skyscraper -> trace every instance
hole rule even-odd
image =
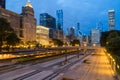
[[[70,39],[71,41],[74,40],[75,36],[75,29],[76,28],[72,27],[70,29]]]
[[[98,29],[92,29],[91,32],[91,43],[94,44],[99,44],[100,42],[100,30]]]
[[[28,1],[24,7],[22,7],[22,15],[21,19],[22,23],[21,26],[22,24],[21,29],[23,33],[23,37],[25,42],[30,41],[35,41],[36,39],[36,19],[34,17],[34,10],[30,1],[31,0],[28,0]]]
[[[47,13],[44,13],[40,14],[40,25],[43,26],[47,27],[48,28],[56,29],[56,19],[52,16]]]
[[[79,35],[80,29],[80,23],[77,23],[77,32],[76,30],[77,34],[78,39],[79,39]]]
[[[7,1],[3,0],[0,0],[0,8],[5,8],[5,2]]]
[[[110,31],[115,29],[115,10],[108,10],[108,18],[109,30]]]
[[[63,10],[58,10],[56,11],[57,19],[57,29],[59,30],[63,30]]]

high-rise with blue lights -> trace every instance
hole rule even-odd
[[[58,10],[56,11],[57,19],[57,29],[59,30],[63,30],[63,10]]]
[[[50,38],[54,38],[56,36],[54,36],[56,28],[56,19],[52,16],[47,13],[44,13],[40,14],[40,26],[43,26],[49,28],[49,36]]]
[[[44,13],[40,14],[40,25],[43,26],[47,27],[48,28],[56,29],[56,19],[52,16],[47,13]]]

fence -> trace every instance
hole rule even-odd
[[[120,57],[115,55],[112,55],[106,52],[106,54],[108,58],[109,62],[111,66],[111,67],[115,73],[117,78],[119,79],[117,80],[120,80]]]

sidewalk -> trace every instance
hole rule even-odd
[[[96,51],[98,52],[88,58],[86,61],[86,62],[81,63],[73,68],[71,68],[65,73],[64,74],[62,77],[71,79],[76,80],[115,80],[114,77],[114,73],[112,69],[111,68],[110,63],[109,65],[108,60],[104,52],[102,51],[104,50],[98,50],[100,51]]]

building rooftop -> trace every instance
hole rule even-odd
[[[30,0],[28,0],[28,1],[25,6],[28,7],[29,7],[33,8],[31,4]]]
[[[108,12],[115,12],[115,10],[108,10]]]

